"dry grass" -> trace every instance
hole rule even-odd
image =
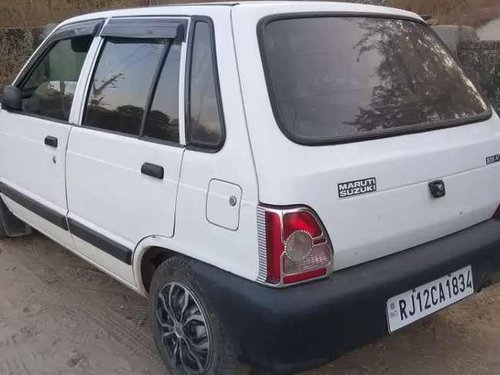
[[[105,9],[109,9],[125,7],[132,7],[143,6],[147,4],[148,0],[0,0],[0,28],[20,27],[25,28],[39,27],[51,23],[57,23],[69,17],[80,14]]]
[[[143,6],[149,4],[147,0],[0,0],[0,28],[11,27],[38,27],[50,23],[58,22],[73,15],[104,9]],[[390,0],[394,6],[411,10],[421,14],[430,14],[439,19],[440,23],[456,23],[474,26],[478,26],[496,18],[500,18],[500,0]],[[195,0],[149,0],[153,4],[176,2],[197,1]]]
[[[214,0],[0,0],[0,28],[30,28],[39,27],[51,23],[57,23],[72,16],[101,10],[143,6],[170,3],[180,3],[202,1],[216,1]]]
[[[422,14],[431,14],[438,19],[441,24],[461,24],[475,27],[483,25],[492,20],[500,17],[500,0],[391,0],[393,6],[410,10]]]

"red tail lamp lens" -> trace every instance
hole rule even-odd
[[[320,269],[300,274],[295,275],[287,276],[284,277],[284,284],[291,284],[322,276],[326,275],[326,269],[322,268],[324,269]]]
[[[263,208],[265,215],[266,249],[267,275],[266,283],[278,285],[292,284],[324,276],[327,272],[327,268],[332,262],[333,250],[326,234],[323,230],[319,220],[311,209],[305,207],[285,209],[281,208],[267,208]]]
[[[322,231],[318,224],[316,220],[309,212],[305,211],[299,211],[297,212],[286,213],[283,218],[284,232],[284,238],[287,239],[292,233],[296,231],[301,230],[308,232],[313,238],[320,236]]]
[[[281,216],[277,213],[268,211],[265,215],[266,221],[266,234],[267,256],[267,282],[274,284],[279,284],[281,277],[281,256],[284,250],[281,234]]]

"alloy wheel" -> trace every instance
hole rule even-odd
[[[208,368],[211,357],[211,334],[209,324],[201,304],[196,297],[186,286],[174,282],[166,285],[160,292],[158,296],[156,312],[157,321],[160,327],[160,339],[163,346],[177,368],[186,374],[193,375],[204,374]]]

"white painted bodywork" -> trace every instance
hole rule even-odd
[[[24,194],[38,201],[60,213],[65,214],[67,209],[66,202],[65,179],[65,161],[66,157],[65,150],[71,128],[67,125],[39,118],[30,117],[2,111],[1,115],[0,136],[0,167],[1,173],[0,180],[8,185],[22,190]],[[59,145],[57,149],[44,145],[44,139],[49,135],[56,137]]]
[[[339,3],[305,2],[247,2],[204,5],[171,6],[105,12],[73,18],[61,25],[98,18],[141,16],[207,16],[213,20],[218,69],[226,134],[224,146],[218,152],[212,153],[148,142],[116,134],[80,127],[89,82],[102,42],[100,37],[96,37],[86,60],[76,92],[69,124],[58,124],[0,111],[0,180],[120,244],[134,250],[131,267],[78,238],[68,234],[8,199],[6,203],[16,215],[139,292],[146,294],[141,278],[141,259],[150,247],[162,247],[200,260],[250,280],[257,280],[259,266],[256,213],[259,202],[275,205],[306,205],[315,210],[325,226],[334,246],[334,270],[344,268],[416,246],[486,220],[492,216],[500,197],[498,190],[500,176],[497,164],[485,166],[485,157],[500,153],[500,121],[496,115],[484,122],[436,131],[333,146],[309,147],[296,144],[286,138],[277,125],[269,101],[257,37],[257,24],[263,17],[274,14],[301,12],[338,12],[387,14],[418,18],[415,14],[390,8]],[[338,200],[336,188],[338,183],[377,176],[378,192],[369,195]],[[58,148],[58,163],[52,164],[50,152],[32,144],[32,139],[42,143],[48,129],[61,132],[60,141],[66,140],[68,146]],[[446,180],[448,194],[445,200],[432,200],[426,185],[437,177]],[[161,182],[140,174],[140,169],[143,162],[161,164],[165,169],[165,179]],[[184,65],[181,64],[180,119],[184,117]],[[180,120],[181,147],[185,144],[184,120]],[[182,60],[186,59],[187,41],[183,44]],[[232,195],[238,200],[234,207],[229,203]],[[57,177],[49,182],[43,179],[51,175]],[[40,159],[31,164],[33,156]]]
[[[500,181],[499,167],[495,165],[486,166],[485,158],[500,151],[500,123],[496,114],[488,121],[446,129],[360,142],[328,146],[310,147],[299,145],[286,138],[278,127],[271,108],[260,54],[253,52],[259,48],[257,33],[250,33],[262,18],[268,15],[272,5],[252,8],[248,12],[245,7],[236,7],[233,12],[235,46],[246,46],[236,49],[249,130],[259,183],[259,198],[262,203],[278,205],[303,204],[314,209],[323,222],[331,238],[334,249],[334,271],[391,254],[444,236],[491,218],[500,200],[497,186]],[[324,4],[296,3],[285,12],[313,12],[327,11],[357,13],[385,13],[387,8]],[[372,177],[377,177],[378,189],[375,193],[344,199],[338,199],[337,184]],[[429,194],[428,183],[437,179],[443,179],[447,187],[447,197],[437,201]],[[396,11],[401,16],[417,17],[410,13]]]
[[[214,179],[210,181],[207,194],[206,215],[208,221],[213,224],[228,229],[236,231],[239,227],[239,221],[240,205],[242,194],[241,188],[237,185],[219,180]]]

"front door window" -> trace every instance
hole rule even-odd
[[[93,39],[93,36],[81,36],[70,39],[61,40],[55,43],[32,70],[30,74],[26,77],[20,87],[22,91],[23,99],[23,112],[25,113],[62,121],[68,121],[77,84],[83,65]]]

